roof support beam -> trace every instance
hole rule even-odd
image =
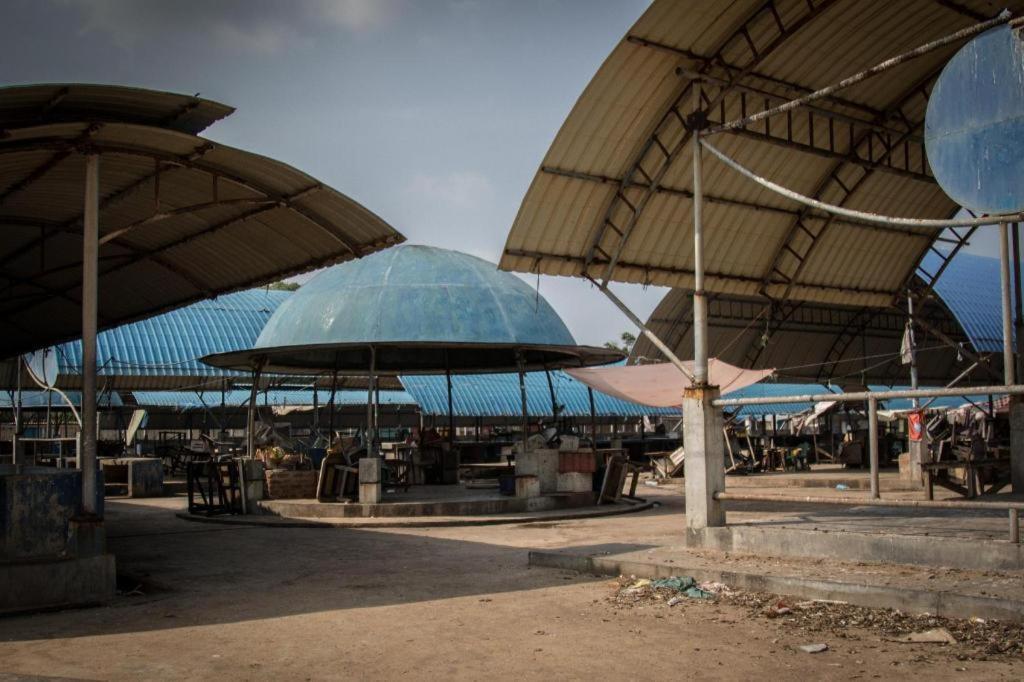
[[[802,215],[800,209],[792,209],[718,196],[705,193],[703,199],[705,203],[736,207],[756,212],[767,212],[798,217]],[[622,180],[606,176],[542,165],[541,172],[584,181],[621,186]],[[914,235],[905,229],[882,225],[876,225],[844,220],[836,217],[833,222],[855,228],[881,232],[894,232],[904,235]],[[654,192],[674,195],[690,199],[694,196],[690,190],[659,185],[653,188]],[[808,217],[812,219],[827,220],[831,214],[811,210]],[[649,190],[652,186],[646,183],[633,182],[626,185],[627,188]],[[920,236],[931,243],[932,235],[922,234]],[[939,238],[940,241],[956,242],[947,238]]]
[[[799,283],[800,287],[813,290],[841,294],[853,294],[892,297],[895,293],[887,290],[872,289],[857,287],[841,287],[812,283]],[[588,263],[585,257],[567,254],[543,253],[539,252],[515,249],[506,249],[505,253],[511,256],[530,258],[540,261],[545,260],[568,262],[584,266]],[[642,270],[648,273],[656,273],[674,276],[693,276],[693,270],[684,268],[668,267],[662,266],[658,267],[628,262],[620,261],[619,265],[624,268]],[[761,282],[758,278],[733,275],[718,272],[706,271],[706,276],[710,278],[747,284],[755,284]],[[597,265],[602,265],[605,261],[597,261]]]
[[[588,275],[592,266],[596,265],[600,255],[606,257],[606,262],[601,264],[602,273],[600,279],[604,285],[610,280],[621,255],[654,192],[691,139],[691,124],[682,111],[689,111],[688,99],[692,97],[697,81],[689,81],[673,100],[646,141],[640,146],[632,164],[622,180],[623,185],[610,202],[601,221],[595,226],[587,252],[584,273]],[[716,58],[720,59],[725,49],[741,38],[749,47],[751,55],[737,73],[730,73],[729,84],[738,83],[785,42],[833,5],[838,0],[808,0],[806,6],[800,5],[801,14],[786,26],[777,21],[774,32],[752,32],[748,29],[763,13],[772,11],[771,2],[765,3],[754,9],[741,26],[720,44],[713,58],[698,70],[702,73],[710,71],[712,64]],[[625,188],[642,177],[649,186],[635,202],[626,200]],[[713,109],[718,103],[717,99],[707,103],[707,109]],[[728,91],[730,86],[722,86],[719,96]],[[758,44],[751,37],[756,33]]]

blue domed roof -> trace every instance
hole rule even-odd
[[[490,343],[545,345],[576,345],[572,335],[552,307],[521,279],[482,259],[459,252],[419,245],[402,245],[324,270],[293,294],[268,321],[254,347],[259,348],[313,344],[426,341],[448,343]]]
[[[340,372],[367,367],[366,347],[375,347],[377,371],[478,371],[516,368],[516,352],[527,352],[526,363],[532,366],[597,364],[618,359],[604,350],[579,347],[558,314],[533,288],[511,273],[498,270],[495,264],[468,254],[428,246],[398,245],[390,249],[325,269],[289,297],[270,318],[247,357],[264,356],[268,372],[274,367],[283,371],[339,368]]]

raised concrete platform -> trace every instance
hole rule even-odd
[[[532,497],[505,496],[490,490],[470,490],[453,485],[449,486],[416,486],[406,493],[388,493],[380,503],[323,503],[310,499],[286,500],[263,500],[257,505],[262,513],[289,518],[351,518],[473,516],[516,514],[593,506],[596,499],[595,493],[555,493]]]
[[[0,614],[4,614],[69,607],[95,606],[110,601],[115,596],[116,574],[114,555],[102,554],[97,556],[5,563],[0,563],[0,594],[5,595],[0,601]]]
[[[691,576],[700,581],[720,582],[734,589],[771,593],[805,599],[835,600],[872,608],[892,608],[914,613],[925,613],[958,618],[974,617],[1024,622],[1024,584],[1019,573],[996,574],[990,571],[967,576],[961,571],[934,573],[909,567],[812,562],[750,556],[746,557],[674,546],[665,546],[615,553],[589,552],[587,548],[529,552],[529,565],[607,576],[632,575],[654,579],[672,576]]]

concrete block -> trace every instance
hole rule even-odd
[[[564,473],[559,473],[557,477],[557,488],[558,492],[587,492],[592,491],[593,485],[593,474],[582,472],[568,472]]]
[[[0,614],[4,614],[48,608],[95,605],[109,601],[114,597],[116,586],[115,558],[108,553],[95,556],[78,558],[54,559],[40,561],[0,563],[0,586],[17,586],[17,589],[0,589]]]
[[[596,471],[596,458],[594,452],[589,450],[582,451],[561,451],[559,457],[559,473],[579,472],[586,473],[592,473]]]
[[[81,515],[81,471],[48,469],[45,473],[34,469],[31,473],[13,473],[0,475],[0,561],[15,561],[39,558],[60,558],[72,556],[75,552],[71,529],[71,519]]]
[[[721,410],[712,406],[710,402],[719,396],[718,387],[690,387],[683,394],[684,435],[686,456],[684,462],[686,517],[688,529],[697,529],[725,525],[725,512],[721,503],[714,499],[714,493],[725,491],[723,420]]]
[[[361,484],[368,483],[380,483],[382,480],[382,459],[375,457],[364,457],[358,461],[359,475],[359,480]]]
[[[533,475],[517,475],[515,479],[516,497],[527,498],[537,497],[541,495],[541,491],[540,482],[537,476]]]
[[[380,483],[364,483],[360,482],[359,487],[359,504],[380,504],[382,497],[382,487]]]
[[[559,451],[554,449],[536,449],[516,454],[515,471],[516,475],[529,475],[536,476],[539,482],[540,490],[542,494],[557,492],[557,476],[559,469]]]
[[[570,435],[564,435],[560,437],[559,451],[575,451],[579,449],[580,440],[578,436]]]
[[[315,497],[318,474],[311,470],[303,470],[295,471],[279,469],[265,471],[263,477],[266,483],[268,497],[275,499],[303,499]]]

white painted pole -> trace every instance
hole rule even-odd
[[[999,225],[1000,243],[1000,263],[1001,285],[1002,313],[1003,348],[1004,380],[1006,385],[1014,385],[1014,358],[1011,295],[1011,282],[1009,248],[1009,224],[1004,222]]]
[[[704,291],[704,262],[702,205],[703,201],[702,182],[702,148],[699,130],[694,129],[693,134],[693,211],[694,233],[694,286],[693,303],[694,325],[693,333],[694,345],[694,384],[698,386],[706,385],[708,381],[707,318],[706,298]],[[694,84],[695,118],[700,110],[700,99],[699,84]]]
[[[876,499],[880,498],[879,487],[879,463],[878,440],[877,399],[872,398],[868,400],[869,416],[869,458],[870,466],[871,498]]]
[[[98,255],[99,155],[91,154],[86,156],[86,168],[83,229],[82,294],[82,408],[81,447],[78,456],[79,468],[82,472],[83,509],[88,514],[97,514],[97,408],[96,401],[98,288]]]

